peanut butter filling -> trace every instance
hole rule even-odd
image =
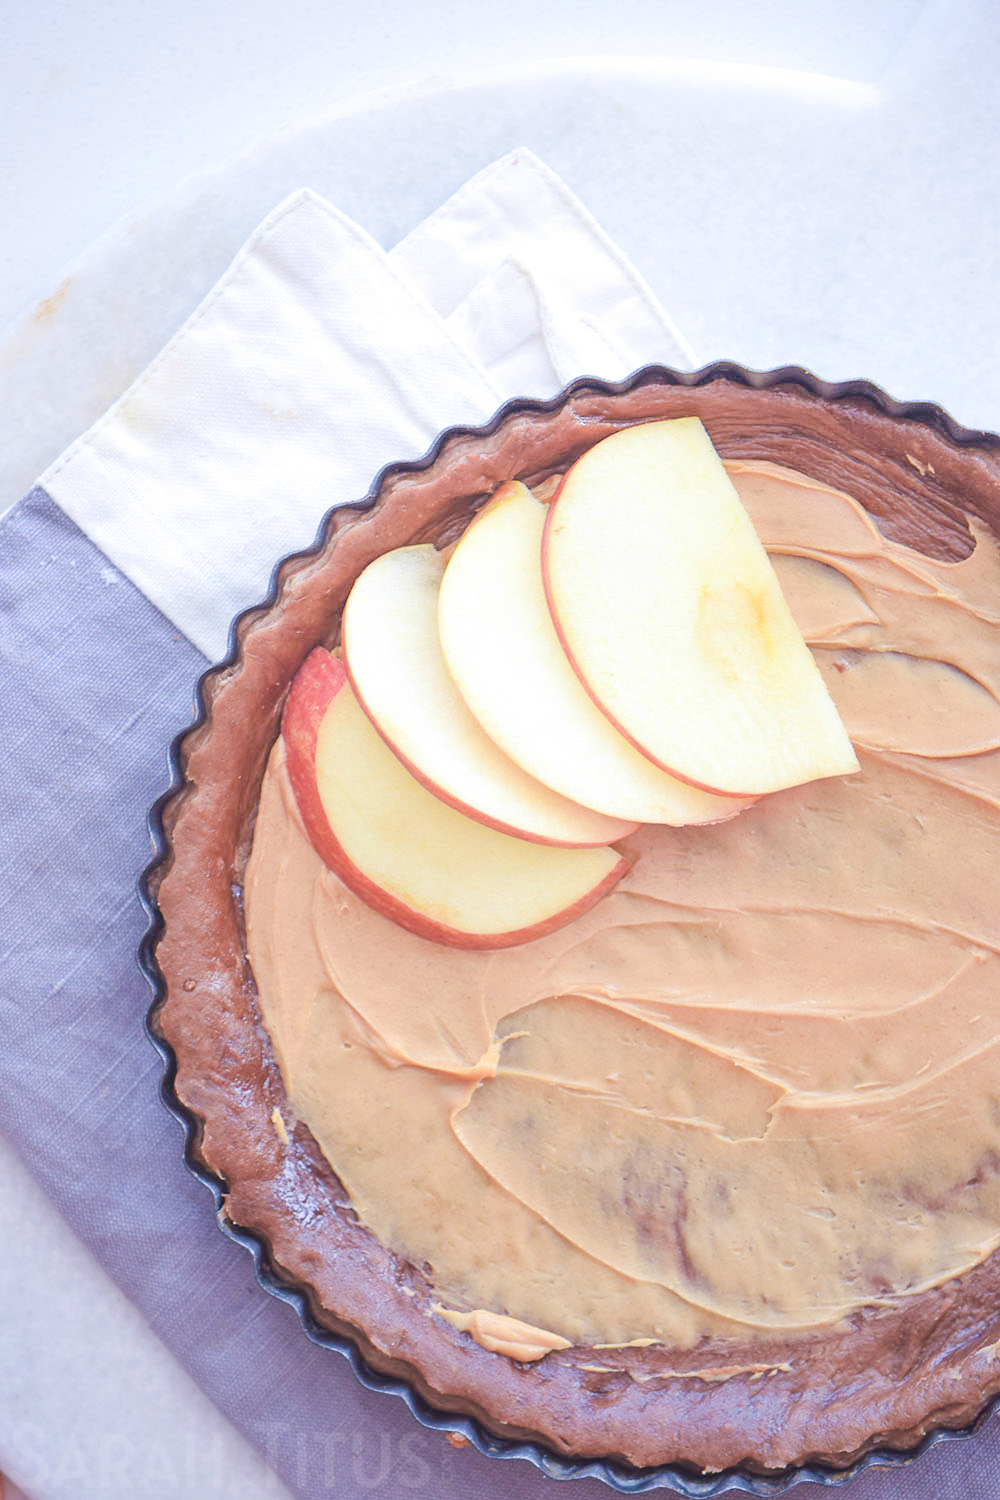
[[[362,1223],[402,1257],[431,1266],[438,1297],[453,1322],[512,1358],[536,1358],[569,1342],[606,1345],[648,1339],[688,1348],[703,1339],[830,1326],[860,1307],[936,1286],[976,1265],[1000,1244],[1000,909],[995,890],[1000,833],[1000,625],[998,545],[982,529],[967,559],[941,563],[884,538],[849,497],[768,463],[729,465],[859,752],[862,774],[777,793],[726,824],[686,830],[645,826],[622,845],[635,861],[624,881],[583,918],[536,942],[493,953],[459,952],[416,938],[367,908],[321,863],[303,832],[277,743],[265,780],[245,888],[249,952],[264,1017],[294,1115],[307,1125],[347,1190]]]

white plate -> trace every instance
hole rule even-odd
[[[928,7],[929,23],[898,66],[876,83],[846,84],[776,69],[636,62],[580,63],[511,70],[436,89],[414,89],[352,107],[276,138],[128,216],[78,258],[39,305],[0,339],[0,510],[17,499],[54,457],[116,398],[194,308],[255,224],[289,191],[308,183],[390,246],[479,168],[523,142],[560,173],[647,277],[702,360],[725,357],[761,367],[795,361],[829,378],[868,375],[902,398],[935,398],[966,425],[1000,426],[999,248],[988,189],[1000,164],[1000,100],[994,88],[989,5],[956,0],[949,6]]]
[[[199,301],[255,224],[291,189],[312,185],[389,247],[474,172],[518,144],[528,145],[565,179],[651,282],[701,361],[728,357],[758,368],[800,362],[828,379],[868,376],[902,399],[935,399],[967,426],[1000,426],[1000,302],[1000,242],[980,193],[1000,162],[1000,105],[992,88],[986,43],[974,33],[990,24],[983,7],[971,4],[968,26],[933,28],[881,84],[856,84],[773,68],[635,61],[552,64],[493,73],[458,84],[407,90],[352,106],[261,145],[218,170],[190,181],[115,226],[73,264],[44,301],[10,330],[0,346],[0,510],[13,503],[50,461],[119,395]],[[927,98],[963,103],[929,115]]]

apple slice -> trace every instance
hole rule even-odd
[[[577,846],[608,844],[634,831],[636,823],[610,817],[575,804],[536,780],[503,753],[470,712],[449,673],[441,648],[437,622],[439,589],[446,558],[430,544],[397,548],[376,558],[356,580],[345,607],[342,626],[342,655],[354,692],[374,726],[415,777],[446,802],[476,820],[516,836],[554,845]]]
[[[714,796],[666,774],[626,740],[595,706],[573,671],[559,642],[546,602],[541,571],[541,543],[547,508],[520,482],[503,484],[462,535],[445,569],[439,592],[438,623],[445,661],[467,704],[492,739],[532,776],[574,801],[616,817],[678,825],[720,821],[741,811],[746,802]]]
[[[583,685],[610,720],[656,764],[693,783],[724,794],[755,795],[858,770],[858,761],[819,671],[792,618],[769,560],[703,425],[693,417],[626,427],[587,450],[568,471],[548,513],[541,557],[546,593],[560,639]]]
[[[357,702],[341,661],[318,647],[310,653],[291,686],[282,723],[290,781],[308,835],[320,856],[351,889],[376,910],[420,936],[458,948],[500,948],[538,938],[582,914],[622,877],[630,863],[611,848],[560,848],[519,840],[478,823],[443,803],[416,780],[389,749]]]

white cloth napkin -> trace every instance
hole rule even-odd
[[[90,562],[109,589],[123,573],[210,659],[224,655],[231,616],[263,597],[276,559],[310,542],[330,505],[363,497],[383,464],[421,456],[444,426],[486,421],[501,402],[515,395],[550,396],[575,375],[620,378],[645,362],[690,365],[692,357],[649,289],[565,186],[528,151],[519,150],[484,170],[388,255],[360,228],[311,192],[297,192],[264,221],[197,311],[119,401],[41,477],[40,484],[104,555]],[[0,1462],[36,1500],[61,1500],[95,1478],[107,1496],[176,1493],[179,1453],[224,1455],[225,1484],[201,1486],[200,1493],[281,1494],[282,1486],[215,1411],[85,1250],[30,1191],[8,1144],[0,1136],[0,1181],[23,1207],[8,1263],[9,1288],[32,1313],[26,1336],[34,1357],[0,1381]],[[106,1035],[113,1025],[96,1009],[87,1015],[85,1046],[99,1036],[113,1068],[127,1078],[144,1040]],[[92,1358],[93,1320],[72,1317],[78,1301],[102,1320],[102,1360]],[[114,1274],[115,1238],[93,1222],[88,1229]],[[114,670],[114,643],[93,643],[96,663]],[[39,1076],[34,1112],[45,1108],[46,1078]],[[123,963],[130,964],[134,938],[123,931]],[[77,1289],[63,1302],[49,1295],[53,1285]],[[69,1437],[60,1412],[80,1414]],[[103,713],[85,694],[80,715]],[[95,943],[82,917],[77,942]],[[155,1427],[150,1429],[149,1396],[157,1390]],[[25,553],[24,567],[33,569],[47,560]],[[87,1370],[86,1402],[81,1404],[80,1369]],[[110,801],[96,821],[119,816]]]
[[[444,426],[482,423],[510,396],[549,396],[580,374],[618,380],[643,363],[693,364],[691,353],[647,286],[567,188],[526,149],[482,171],[388,255],[359,227],[309,190],[292,195],[266,219],[192,317],[110,411],[41,476],[40,483],[91,539],[210,659],[224,655],[231,617],[264,597],[274,561],[312,541],[321,517],[333,503],[362,498],[385,462],[418,458]]]

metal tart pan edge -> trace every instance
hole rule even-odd
[[[797,365],[756,372],[729,361],[717,361],[690,373],[656,365],[644,366],[619,383],[580,377],[549,400],[514,399],[505,403],[483,427],[454,427],[441,433],[421,460],[387,465],[377,475],[368,494],[361,501],[339,503],[323,516],[313,545],[276,563],[265,600],[236,616],[230,628],[227,656],[201,674],[195,689],[195,718],[175,736],[168,750],[169,785],[152,807],[147,820],[153,855],[138,879],[138,896],[149,922],[136,957],[154,995],[144,1021],[147,1035],[162,1059],[161,1099],[185,1131],[184,1159],[191,1173],[211,1191],[220,1230],[251,1253],[258,1282],[266,1291],[295,1308],[307,1338],[344,1356],[363,1387],[400,1397],[423,1428],[463,1437],[477,1450],[488,1457],[525,1460],[551,1479],[597,1478],[622,1495],[664,1489],[694,1500],[726,1493],[743,1493],[761,1497],[778,1496],[805,1482],[841,1487],[866,1471],[909,1465],[942,1442],[974,1436],[1000,1408],[1000,1394],[988,1402],[971,1425],[932,1429],[914,1446],[903,1449],[876,1445],[842,1468],[816,1461],[765,1474],[739,1465],[709,1474],[674,1463],[639,1469],[612,1459],[576,1459],[557,1454],[537,1440],[520,1440],[495,1434],[474,1417],[436,1407],[405,1379],[376,1371],[365,1359],[354,1340],[325,1328],[310,1311],[307,1289],[274,1267],[265,1236],[233,1223],[225,1211],[226,1182],[204,1165],[199,1153],[200,1118],[180,1101],[173,1087],[178,1059],[157,1024],[166,989],[155,951],[164,926],[155,891],[171,854],[163,816],[184,787],[184,741],[209,718],[209,685],[239,662],[245,629],[277,602],[286,572],[323,549],[333,515],[346,509],[362,512],[373,507],[388,478],[428,470],[449,440],[461,436],[490,436],[509,418],[520,413],[547,414],[576,394],[618,396],[650,383],[695,388],[722,379],[756,390],[792,384],[825,401],[863,398],[889,417],[924,424],[957,446],[1000,449],[1000,435],[964,428],[935,403],[896,401],[870,381],[859,379],[830,383]]]

